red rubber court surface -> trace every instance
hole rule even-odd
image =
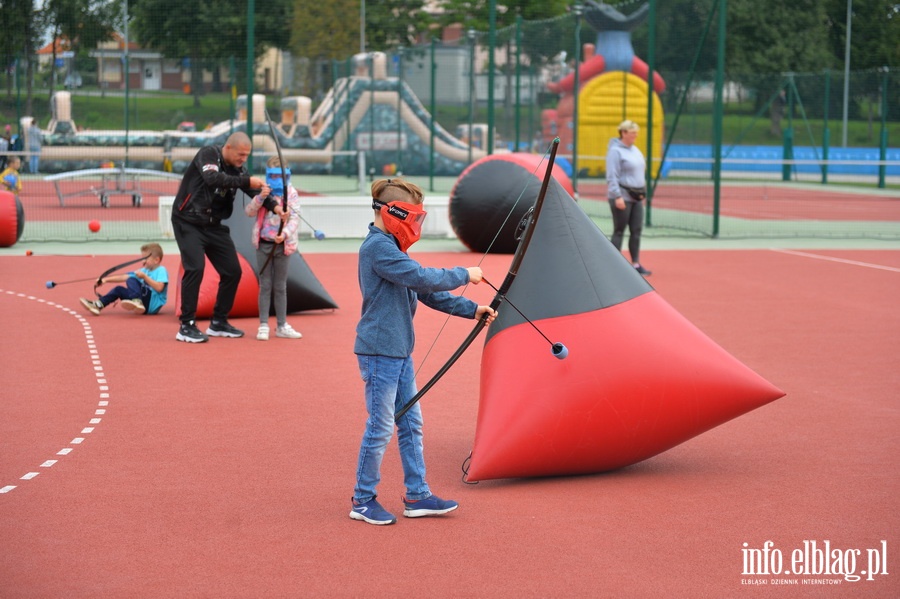
[[[215,339],[198,346],[175,342],[174,291],[163,315],[139,318],[114,307],[95,317],[82,311],[76,298],[92,293],[88,282],[46,289],[45,281],[89,277],[128,257],[0,257],[0,320],[3,324],[0,417],[0,597],[81,597],[885,597],[900,597],[898,489],[898,367],[900,251],[645,251],[651,283],[674,307],[718,343],[788,395],[636,466],[591,476],[462,483],[460,467],[472,446],[477,409],[480,346],[478,341],[423,400],[429,480],[434,493],[460,501],[460,509],[441,518],[405,519],[401,515],[402,477],[394,441],[386,456],[379,500],[400,517],[395,526],[375,527],[347,518],[365,412],[352,346],[360,302],[353,254],[308,254],[305,259],[340,306],[338,311],[295,315],[289,321],[305,335],[302,340]],[[453,319],[443,330],[419,373],[420,383],[437,370],[472,326],[472,321]],[[416,362],[421,363],[444,322],[444,315],[420,308]],[[478,254],[413,254],[428,266],[476,265]],[[490,281],[502,281],[510,256],[487,256],[482,265]],[[485,302],[493,295],[486,286],[468,288],[466,295]],[[255,318],[234,321],[252,334]],[[167,256],[164,265],[177,274],[177,256]],[[827,548],[830,571],[821,565]]]

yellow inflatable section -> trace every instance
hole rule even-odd
[[[625,119],[634,120],[640,128],[636,144],[646,157],[648,145],[647,132],[647,114],[649,85],[638,76],[622,71],[600,74],[583,86],[579,96],[578,147],[578,170],[587,169],[591,177],[605,174],[605,159],[609,140],[618,136],[617,126]],[[653,92],[653,107],[654,123],[652,139],[653,177],[657,177],[661,163],[664,115],[658,95]]]

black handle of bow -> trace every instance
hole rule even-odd
[[[560,140],[556,137],[552,144],[547,166],[539,193],[532,210],[531,219],[527,224],[518,245],[509,269],[505,278],[491,302],[490,306],[494,311],[500,306],[516,276],[534,232],[552,176],[552,171]],[[437,372],[394,416],[397,421],[410,410],[438,381],[455,363],[468,348],[484,328],[487,322],[486,313],[479,320],[460,346],[449,359]]]
[[[280,144],[269,113],[265,109],[265,114],[271,135],[274,141],[282,174],[282,180],[284,187],[282,195],[282,208],[284,213],[287,213],[288,207],[288,203],[287,199],[288,193],[288,185],[284,161]],[[258,274],[262,275],[274,256],[277,244],[274,244],[263,266]],[[279,225],[278,236],[283,232],[284,224],[284,219],[282,218]]]
[[[148,259],[152,255],[147,253],[147,255],[116,265],[108,269],[98,276],[93,289],[96,296],[100,298],[100,294],[97,292],[97,288],[104,283],[102,283],[103,278],[112,273],[122,268]]]

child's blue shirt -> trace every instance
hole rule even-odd
[[[418,299],[431,308],[456,316],[474,318],[478,306],[474,301],[447,292],[468,283],[468,270],[463,267],[448,269],[424,267],[400,250],[393,236],[370,224],[368,233],[359,250],[359,283],[362,296],[361,318],[358,324],[354,352],[361,355],[376,355],[405,358],[411,355],[415,341],[413,322]]]
[[[147,314],[156,314],[167,303],[168,279],[167,271],[164,266],[160,265],[151,270],[144,267],[140,269],[151,279],[165,284],[162,292],[158,292],[147,284],[147,286],[150,291],[150,304],[146,308]]]

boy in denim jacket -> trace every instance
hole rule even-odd
[[[451,295],[448,291],[470,283],[479,284],[483,278],[481,267],[425,268],[405,253],[419,237],[425,213],[422,209],[423,195],[420,187],[400,179],[382,179],[372,184],[374,220],[359,250],[359,282],[362,295],[362,312],[354,348],[365,387],[365,397],[368,416],[359,454],[358,466],[350,518],[377,525],[391,525],[397,519],[377,502],[376,486],[380,481],[380,468],[384,453],[396,426],[406,489],[404,516],[413,518],[447,513],[458,508],[457,502],[442,499],[432,493],[427,483],[423,452],[422,415],[418,402],[397,420],[394,414],[416,394],[415,372],[411,356],[414,345],[413,319],[418,303],[452,315],[470,318],[486,317],[488,324],[497,316],[490,306],[480,306],[465,297]]]

